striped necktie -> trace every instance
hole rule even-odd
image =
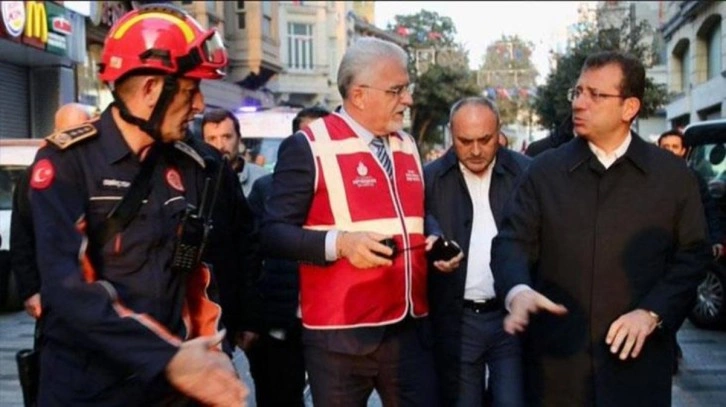
[[[374,136],[372,141],[369,143],[375,148],[375,152],[379,162],[385,170],[389,178],[392,178],[393,171],[392,168],[392,164],[385,147],[382,137],[376,137]]]

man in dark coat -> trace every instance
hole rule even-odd
[[[722,256],[724,248],[723,243],[723,237],[720,224],[721,215],[717,203],[712,197],[707,182],[700,173],[693,168],[689,167],[698,181],[699,191],[704,209],[706,222],[708,227],[708,235],[714,259],[715,261]],[[687,151],[683,134],[677,129],[671,129],[661,134],[658,139],[657,143],[659,147],[669,151],[678,157],[685,159]],[[675,352],[673,360],[673,373],[678,373],[679,362],[682,357],[682,351],[675,337]]]
[[[427,233],[440,235],[458,242],[466,257],[445,269],[434,268],[429,271],[429,299],[434,341],[434,352],[443,406],[462,405],[481,406],[485,380],[485,367],[489,369],[489,389],[495,405],[518,406],[524,404],[521,349],[518,338],[504,332],[502,323],[505,313],[500,301],[495,296],[489,263],[491,241],[501,223],[505,203],[509,198],[519,175],[523,173],[530,160],[524,156],[499,145],[498,138],[500,123],[498,111],[491,101],[481,97],[470,97],[459,101],[451,107],[450,119],[453,147],[441,157],[424,167],[426,191]]]
[[[497,296],[503,298],[510,313],[505,320],[505,330],[512,333],[528,330],[525,359],[531,405],[553,406],[668,406],[671,402],[671,366],[674,330],[686,316],[694,290],[703,278],[708,258],[705,223],[696,180],[683,161],[648,143],[629,130],[640,108],[644,90],[645,73],[642,64],[632,57],[615,52],[593,54],[586,60],[575,88],[567,93],[572,102],[574,130],[579,137],[534,159],[514,194],[491,253]]]

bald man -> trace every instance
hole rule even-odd
[[[37,319],[41,314],[40,285],[39,273],[36,266],[35,243],[33,232],[33,225],[28,198],[29,169],[18,179],[13,198],[13,209],[11,217],[11,254],[12,270],[16,276],[18,294],[24,301],[24,307],[27,313]],[[76,103],[70,103],[60,107],[54,116],[54,132],[76,126],[91,119],[90,115],[83,105]]]
[[[91,117],[84,105],[76,103],[69,103],[60,107],[56,113],[54,119],[54,131],[56,131],[78,125],[91,119]]]

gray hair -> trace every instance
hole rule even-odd
[[[391,42],[372,37],[364,37],[355,41],[347,50],[342,59],[338,70],[337,81],[338,88],[341,95],[345,100],[349,88],[354,82],[362,76],[369,73],[372,67],[381,60],[392,59],[397,59],[405,68],[408,64],[408,55],[401,47]]]
[[[493,112],[496,118],[497,128],[499,128],[501,123],[500,118],[500,114],[496,106],[493,101],[485,97],[477,96],[467,97],[460,99],[452,105],[451,109],[450,109],[448,125],[450,128],[454,116],[460,109],[466,106],[473,105],[481,106],[488,109]]]

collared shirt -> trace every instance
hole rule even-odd
[[[375,135],[366,129],[348,114],[342,106],[341,107],[338,113],[358,136],[368,145],[374,155],[376,155],[375,147],[370,144],[375,136]],[[334,261],[338,259],[336,247],[336,243],[338,234],[338,230],[331,230],[326,234],[325,245],[325,256],[327,261]],[[390,158],[390,148],[388,143],[388,139],[384,137],[383,140],[384,146]]]
[[[623,156],[626,152],[632,140],[632,136],[630,132],[623,141],[620,146],[619,146],[609,154],[592,143],[593,142],[588,141],[588,145],[593,154],[594,154],[603,166],[607,169],[619,158]]]
[[[492,175],[492,170],[495,164],[496,158],[481,176],[473,173],[459,161],[459,165],[472,201],[473,215],[467,265],[464,299],[478,301],[490,299],[495,297],[495,292],[493,286],[494,282],[490,265],[492,240],[497,235],[497,228],[490,205],[489,197]]]

